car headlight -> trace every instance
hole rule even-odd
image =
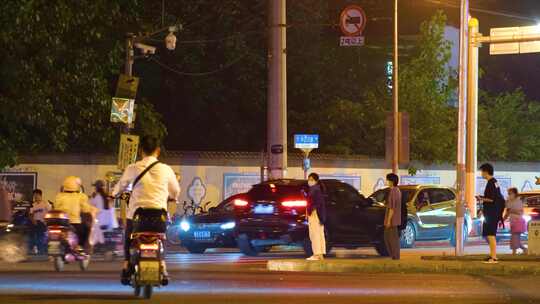
[[[184,231],[186,232],[190,230],[190,224],[186,221],[182,221],[180,224],[180,228]]]
[[[227,222],[229,223],[225,223],[220,226],[221,229],[225,230],[232,229],[236,226],[235,222]]]

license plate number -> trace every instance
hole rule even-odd
[[[257,214],[273,214],[274,212],[274,206],[270,205],[265,205],[259,204],[254,206],[254,213]]]
[[[211,235],[210,231],[194,231],[194,238],[197,239],[207,239],[211,237]]]
[[[159,281],[160,273],[160,262],[158,261],[140,261],[139,264],[139,275],[140,281],[145,282],[157,282]]]

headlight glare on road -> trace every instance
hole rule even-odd
[[[227,222],[229,223],[225,223],[220,226],[220,228],[224,230],[233,229],[235,226],[236,225],[235,222]]]
[[[190,230],[190,224],[186,221],[182,221],[180,224],[180,228],[184,231],[186,232]]]

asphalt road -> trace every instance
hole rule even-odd
[[[0,303],[131,303],[136,302],[159,303],[303,303],[461,303],[539,303],[538,277],[499,277],[454,275],[404,274],[356,274],[290,273],[268,272],[265,267],[267,259],[302,257],[300,252],[272,252],[256,258],[247,258],[234,251],[219,251],[201,255],[192,255],[182,252],[168,255],[168,265],[172,280],[169,286],[156,290],[151,301],[134,299],[130,288],[121,286],[118,281],[120,262],[104,262],[98,258],[92,262],[87,272],[81,272],[76,265],[67,265],[64,272],[58,274],[52,270],[52,264],[44,260],[13,264],[0,263]],[[446,248],[433,247],[404,252],[407,254],[418,254],[451,251]],[[372,253],[360,249],[352,254]]]

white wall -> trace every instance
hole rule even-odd
[[[235,173],[244,175],[244,179],[234,177],[227,185],[229,191],[237,191],[259,181],[260,177],[260,167],[210,166],[181,166],[173,164],[173,168],[176,172],[180,172],[182,176],[181,184],[182,192],[179,198],[180,202],[192,199],[203,203],[209,201],[214,205],[223,199],[224,185],[224,175]],[[118,172],[115,165],[66,165],[44,164],[22,164],[9,171],[38,172],[37,186],[43,190],[45,199],[53,200],[64,178],[69,175],[76,175],[81,177],[87,192],[91,191],[91,183],[97,179],[104,179],[108,172]],[[349,177],[357,182],[360,177],[360,191],[365,195],[371,194],[380,184],[382,179],[388,173],[388,169],[354,168],[316,168],[312,170],[322,175],[336,175]],[[531,171],[497,171],[496,175],[504,188],[508,186],[514,186],[521,190],[540,189],[535,184],[535,174]],[[435,169],[431,170],[422,170],[414,177],[412,182],[423,183],[426,177],[431,177],[431,182],[449,186],[455,186],[455,171],[448,169]],[[303,178],[303,172],[300,167],[290,167],[286,175],[291,178]],[[402,177],[408,174],[403,169],[400,173]],[[520,170],[524,166],[515,166]],[[479,188],[483,186],[479,183]]]

